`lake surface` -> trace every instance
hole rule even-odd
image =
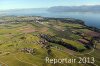
[[[90,26],[94,26],[100,29],[100,13],[94,13],[80,12],[66,12],[62,13],[62,12],[57,13],[56,11],[56,13],[52,12],[42,11],[20,11],[16,12],[18,11],[14,12],[13,11],[11,12],[6,12],[0,13],[1,14],[9,15],[13,15],[17,16],[15,15],[20,16],[36,16],[49,17],[62,18],[74,18],[79,19],[84,21],[86,25]]]

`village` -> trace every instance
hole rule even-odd
[[[9,63],[12,62],[14,62],[16,65],[21,63],[23,61],[22,65],[26,64],[24,62],[26,62],[27,66],[32,66],[27,63],[28,62],[34,64],[35,64],[34,62],[41,62],[41,64],[37,63],[36,63],[36,65],[40,66],[44,66],[42,65],[47,63],[44,63],[46,57],[59,58],[69,58],[74,57],[75,59],[79,57],[77,56],[86,56],[91,57],[91,55],[95,54],[94,57],[98,62],[99,60],[95,57],[99,57],[98,55],[99,51],[100,35],[100,34],[98,31],[94,31],[98,29],[95,29],[89,28],[85,25],[84,25],[83,21],[75,19],[63,18],[50,18],[34,16],[9,16],[5,17],[0,17],[0,57],[0,61],[10,62],[7,64],[12,66],[14,65]],[[12,60],[10,61],[8,61],[8,58],[12,58]],[[62,63],[61,65],[58,63],[60,66],[66,66]],[[84,65],[84,64],[78,64],[80,65]],[[74,64],[70,64],[68,65],[72,65]],[[86,64],[88,66],[90,65],[88,64]],[[75,63],[76,64],[77,66],[77,63]],[[50,65],[52,65],[51,63]],[[94,65],[93,63],[92,65]]]

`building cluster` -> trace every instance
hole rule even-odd
[[[22,52],[33,54],[37,53],[36,52],[35,50],[37,49],[29,48],[22,48],[21,51]]]
[[[43,21],[41,20],[45,19],[43,17],[33,16],[30,16],[26,17],[14,17],[16,18],[10,17],[11,19],[2,20],[4,19],[1,20],[0,18],[0,24],[3,24],[14,23],[27,22],[38,22],[39,23]]]

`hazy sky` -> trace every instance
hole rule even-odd
[[[0,10],[13,9],[15,9],[19,8],[17,9],[22,8],[43,8],[55,6],[72,6],[85,5],[99,5],[100,4],[100,0],[0,0]]]

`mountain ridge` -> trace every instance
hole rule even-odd
[[[47,8],[28,8],[16,9],[2,10],[0,12],[5,12],[18,11],[32,11],[37,10],[42,11],[55,12],[100,12],[100,5],[83,5],[81,6],[54,6]]]
[[[84,5],[82,6],[55,6],[48,9],[48,11],[53,12],[100,12],[100,5]]]

